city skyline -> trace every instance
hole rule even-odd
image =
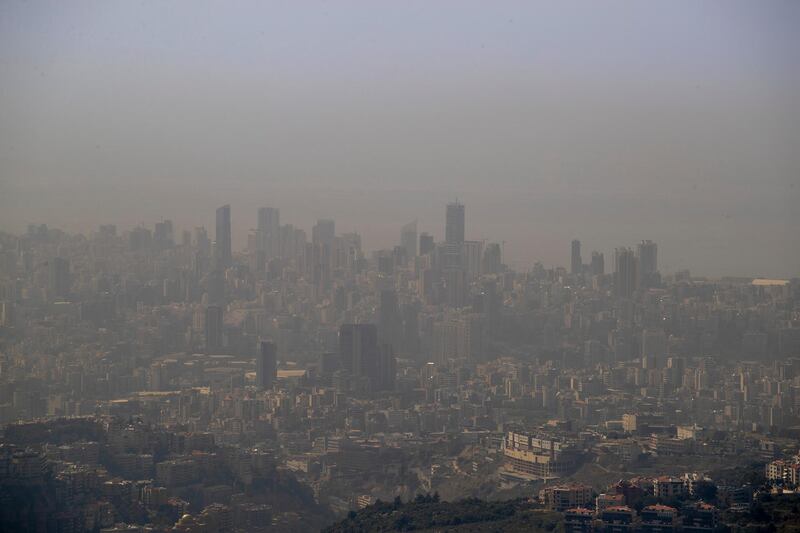
[[[569,532],[606,531],[624,524],[627,531],[711,532],[744,519],[765,521],[764,503],[774,502],[790,509],[797,495],[777,492],[800,484],[800,325],[796,314],[800,279],[701,278],[688,271],[664,274],[659,242],[649,238],[616,247],[608,263],[590,242],[573,239],[562,242],[570,264],[516,272],[503,263],[503,243],[475,241],[470,204],[447,202],[440,206],[437,238],[405,221],[389,248],[365,251],[359,236],[327,218],[316,219],[310,232],[281,221],[280,207],[261,206],[250,214],[257,223],[245,249],[231,253],[230,224],[240,213],[229,203],[213,209],[215,243],[203,226],[186,231],[169,218],[127,231],[105,223],[88,235],[69,234],[34,224],[19,236],[0,231],[0,489],[7,502],[0,515],[3,530],[61,531],[64,523],[76,531],[194,533],[337,531],[389,505],[393,525],[417,505],[469,503],[471,521],[495,522],[496,514],[478,517],[474,510],[486,505],[515,505],[508,489],[526,494],[525,507]],[[443,515],[425,506],[426,521]],[[376,531],[374,516],[362,530]]]
[[[637,256],[645,244],[655,244],[651,238],[640,238],[633,241],[617,242],[608,249],[587,241],[587,249],[581,254],[581,239],[572,239],[570,247],[562,245],[564,258],[550,263],[534,258],[531,262],[515,260],[515,249],[506,246],[507,241],[501,236],[495,239],[487,238],[478,239],[485,245],[492,243],[502,244],[503,254],[503,262],[513,269],[525,271],[533,268],[537,262],[547,267],[565,267],[569,273],[575,274],[576,248],[577,243],[577,259],[586,267],[591,267],[590,256],[598,253],[613,258],[616,250],[620,247],[637,247]],[[251,243],[248,236],[253,236],[264,230],[267,216],[272,217],[269,224],[278,224],[281,207],[261,205],[244,218],[252,219],[253,224],[239,223],[238,227],[249,226],[245,234],[229,243],[230,253],[246,253]],[[660,259],[660,271],[665,274],[673,274],[677,272],[690,271],[694,274],[712,279],[726,277],[792,279],[799,276],[791,274],[779,275],[758,269],[754,272],[742,272],[733,267],[733,271],[712,272],[698,271],[689,264],[674,266],[669,257]],[[447,214],[440,223],[438,234],[435,227],[418,231],[418,235],[430,235],[435,239],[440,235],[438,242],[446,242],[447,227],[450,215],[451,206],[458,205],[462,210],[458,216],[462,217],[459,223],[465,226],[464,220],[466,217],[463,210],[466,204],[459,202],[451,202],[447,204]],[[220,227],[215,225],[220,224],[229,231],[231,226],[239,218],[230,203],[216,208],[216,223],[211,225],[218,232]],[[413,226],[416,232],[420,220],[416,218],[412,222],[403,224],[394,229],[401,234],[399,241],[396,233],[394,241],[383,242],[373,247],[364,246],[364,251],[371,252],[389,249],[402,243],[402,232]],[[205,225],[189,224],[183,226],[176,224],[174,220],[161,216],[158,222],[150,222],[157,227],[163,221],[176,225],[174,244],[178,243],[177,235],[184,231],[195,232],[199,229],[206,229],[206,236],[208,232]],[[307,233],[313,241],[314,229],[321,224],[336,223],[334,218],[317,218],[306,222]],[[125,233],[141,228],[147,228],[149,224],[143,221],[131,227],[118,227],[119,231]],[[78,232],[89,235],[109,224],[116,226],[112,221],[107,221],[86,232]],[[361,236],[360,228],[356,227],[348,231]],[[216,238],[209,241],[212,246],[216,244]],[[289,225],[300,229],[304,226]],[[27,226],[39,226],[38,222]],[[329,227],[328,232],[337,231]],[[455,231],[464,232],[462,227]],[[470,233],[465,233],[468,241]],[[229,263],[230,257],[223,261]],[[415,239],[417,247],[420,243]],[[198,236],[194,235],[195,242]]]
[[[688,268],[705,275],[759,275],[790,278],[800,272],[800,247],[790,245],[800,230],[797,95],[800,91],[797,26],[800,10],[795,2],[770,2],[767,8],[747,2],[667,2],[635,6],[613,1],[593,15],[563,3],[509,3],[500,8],[473,3],[425,2],[392,9],[355,2],[332,8],[243,2],[229,9],[201,2],[178,2],[169,10],[154,2],[103,4],[88,2],[73,10],[57,2],[6,2],[0,9],[0,61],[5,75],[0,99],[0,227],[21,233],[29,222],[85,232],[109,220],[125,228],[163,216],[191,226],[212,226],[204,214],[227,201],[246,214],[264,202],[282,206],[285,221],[306,227],[307,220],[330,217],[349,230],[359,229],[368,249],[392,243],[399,226],[416,216],[422,228],[439,227],[439,206],[456,198],[469,205],[473,239],[506,240],[508,261],[519,268],[537,261],[564,265],[563,241],[578,238],[610,253],[616,246],[649,238],[660,244],[668,271]],[[240,249],[253,220],[233,219],[234,245]]]
[[[265,2],[257,0],[0,0],[0,531],[47,533],[333,533],[408,531],[574,533],[787,533],[800,526],[800,0],[556,0],[450,0]]]

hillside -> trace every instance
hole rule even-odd
[[[563,531],[561,514],[541,510],[529,500],[521,499],[498,502],[491,502],[475,499],[469,499],[452,502],[442,502],[435,496],[419,496],[413,501],[404,503],[397,500],[392,503],[378,502],[357,512],[351,512],[347,519],[324,529],[322,533],[345,533],[410,531],[427,532],[467,532],[472,533],[501,531],[512,532]]]

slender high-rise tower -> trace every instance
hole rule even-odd
[[[483,254],[481,270],[483,274],[495,274],[500,272],[502,263],[501,245],[497,243],[489,243],[486,248]]]
[[[386,289],[381,291],[380,296],[380,303],[378,315],[378,335],[380,343],[388,343],[399,349],[402,340],[403,333],[402,328],[402,320],[400,313],[396,291],[392,289]]]
[[[604,254],[596,251],[593,251],[591,255],[591,267],[592,275],[601,275],[605,274]]]
[[[361,377],[367,377],[371,379],[377,379],[378,359],[378,332],[375,324],[345,324],[340,327],[339,336],[339,351],[343,368],[348,371],[354,376]]]
[[[59,257],[55,257],[49,262],[48,269],[48,292],[51,299],[61,298],[65,297],[69,294],[71,286],[70,268],[70,264],[67,259]]]
[[[218,268],[226,268],[231,265],[232,259],[231,232],[231,218],[230,205],[224,205],[216,210],[216,232],[215,257]]]
[[[415,220],[401,227],[401,234],[400,245],[405,250],[406,258],[411,261],[417,254],[417,221]]]
[[[316,245],[326,245],[332,247],[335,236],[335,221],[328,219],[319,219],[312,229],[312,244]]]
[[[581,243],[576,239],[571,242],[571,274],[576,275],[580,274],[582,270]]]
[[[465,238],[465,206],[458,202],[447,204],[446,214],[445,242],[448,244],[460,244],[464,242]]]
[[[637,255],[639,266],[638,274],[639,278],[638,282],[641,287],[646,288],[657,285],[657,274],[658,270],[657,259],[657,244],[649,240],[645,240],[637,245]]]
[[[279,243],[280,217],[279,209],[270,207],[263,207],[258,209],[257,228],[257,243],[258,249],[265,251],[268,258],[276,257],[278,254]]]
[[[657,244],[650,240],[645,240],[637,245],[637,253],[642,274],[652,274],[658,271],[657,258]]]
[[[378,330],[374,324],[345,324],[340,327],[339,337],[340,355],[342,367],[355,377],[366,378],[372,391],[393,390],[396,371],[396,361],[391,344],[386,343],[378,344]]]
[[[277,376],[277,350],[276,346],[273,342],[261,340],[259,344],[259,351],[256,362],[256,387],[262,390],[270,388],[273,384]]]
[[[615,250],[614,265],[614,292],[617,297],[624,298],[630,298],[637,288],[638,276],[638,261],[633,251],[629,248],[618,248]]]
[[[429,233],[424,232],[419,235],[419,255],[424,255],[433,252],[435,246],[433,237]]]
[[[446,269],[453,269],[464,270],[464,261],[463,252],[465,237],[465,206],[457,202],[447,204],[446,213],[445,242],[441,250],[441,254],[442,266]]]
[[[212,352],[223,347],[223,312],[220,306],[213,305],[206,308],[205,319],[205,334],[206,348],[208,352]]]

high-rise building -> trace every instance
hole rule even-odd
[[[231,228],[231,216],[230,205],[225,205],[217,209],[216,214],[215,254],[216,266],[222,269],[226,268],[231,265],[232,259]]]
[[[427,303],[433,303],[434,291],[434,284],[438,276],[437,272],[430,268],[420,270],[417,288],[417,296],[423,301]]]
[[[571,242],[571,275],[579,275],[582,271],[581,242],[576,239]]]
[[[223,345],[223,312],[220,306],[213,305],[206,308],[205,321],[205,338],[207,351],[219,350]]]
[[[381,290],[380,297],[380,305],[378,315],[378,330],[379,338],[381,343],[391,344],[392,346],[399,347],[402,336],[402,321],[396,291],[392,289]]]
[[[485,345],[485,317],[472,313],[460,316],[453,316],[433,325],[433,343],[431,357],[434,361],[444,364],[451,359],[461,359],[469,361],[480,361],[484,359]]]
[[[66,258],[56,257],[49,262],[48,269],[48,289],[50,298],[64,298],[69,294],[71,286],[70,267],[70,263]]]
[[[657,244],[650,240],[643,240],[637,247],[637,253],[639,260],[639,266],[642,274],[651,274],[658,271],[657,258]]]
[[[485,321],[484,317],[478,314],[469,314],[462,318],[460,322],[458,336],[458,351],[460,355],[470,361],[482,361],[484,357],[484,353],[486,345]]]
[[[155,224],[153,235],[153,243],[156,249],[160,251],[169,248],[174,245],[173,226],[171,220],[165,220]]]
[[[279,209],[270,207],[260,207],[257,213],[257,243],[258,249],[265,251],[268,258],[272,258],[277,256],[279,252],[280,234],[280,214]]]
[[[256,387],[262,390],[270,388],[273,384],[277,376],[277,350],[276,346],[273,342],[263,340],[259,342],[259,351],[256,362]]]
[[[486,248],[483,254],[482,265],[481,271],[485,274],[496,274],[500,272],[502,263],[501,246],[497,243],[489,243]]]
[[[278,256],[288,259],[301,260],[305,252],[307,240],[307,236],[304,230],[297,228],[290,224],[287,224],[280,227],[280,242]]]
[[[446,292],[446,303],[449,307],[460,308],[465,306],[467,297],[466,275],[464,269],[454,268],[444,270],[444,277]]]
[[[625,247],[620,247],[615,250],[614,265],[614,292],[617,297],[624,298],[630,298],[637,289],[638,273],[638,261],[632,249]]]
[[[325,352],[320,355],[319,362],[319,373],[324,376],[329,376],[340,368],[340,357],[338,353],[334,352]]]
[[[605,273],[604,264],[604,254],[599,252],[593,251],[591,255],[591,269],[592,275],[602,275]]]
[[[149,229],[142,227],[137,227],[130,231],[129,236],[129,247],[131,251],[136,252],[144,251],[150,249],[152,245],[152,233]]]
[[[200,226],[201,227],[195,227],[194,233],[194,237],[195,245],[200,253],[209,258],[211,251],[211,242],[204,227]]]
[[[317,245],[325,245],[332,247],[335,236],[335,221],[328,219],[319,219],[312,229],[312,244]]]
[[[467,279],[472,280],[481,274],[481,262],[483,254],[484,242],[482,241],[463,241],[461,253],[461,264],[466,273]]]
[[[392,391],[395,387],[395,380],[397,371],[396,366],[396,359],[394,355],[394,351],[392,345],[388,344],[383,344],[379,347],[378,356],[375,378],[372,382],[372,389],[375,391]]]
[[[434,251],[435,247],[433,236],[425,232],[422,232],[419,237],[419,255],[423,255],[428,254]]]
[[[412,260],[417,254],[417,221],[415,220],[401,227],[401,231],[400,246],[404,249],[407,260]]]
[[[637,245],[637,255],[639,266],[639,285],[646,288],[658,285],[657,275],[658,271],[657,256],[657,244],[649,240],[645,240]]]
[[[311,273],[313,282],[314,294],[315,299],[320,297],[327,292],[330,287],[331,279],[331,269],[332,265],[331,256],[332,246],[321,241],[311,245]]]
[[[420,349],[419,318],[419,301],[414,302],[401,305],[401,314],[403,327],[402,332],[402,346],[398,346],[396,350],[401,351],[407,355],[414,356],[418,354]]]
[[[225,280],[222,271],[216,269],[209,272],[206,281],[207,284],[206,291],[208,298],[207,304],[211,305],[220,305],[225,303]]]
[[[642,331],[641,351],[642,363],[643,368],[661,368],[666,364],[667,344],[667,337],[663,330],[646,329]]]
[[[105,238],[115,238],[117,235],[117,229],[116,225],[112,224],[108,224],[104,225],[99,225],[99,235]]]
[[[376,324],[345,324],[340,327],[339,336],[339,350],[342,367],[356,377],[366,377],[377,381],[379,349],[378,351],[378,334]]]
[[[436,248],[435,263],[438,268],[443,269],[456,269],[465,270],[463,250],[465,243],[448,243],[446,242],[437,244]]]
[[[13,302],[5,301],[0,301],[0,326],[7,327],[11,327],[14,325],[15,321],[14,305]]]
[[[361,262],[363,258],[363,253],[361,247],[361,237],[358,233],[352,232],[343,234],[339,237],[340,243],[338,252],[342,259],[342,266],[351,272],[357,272],[361,267]]]
[[[449,244],[460,244],[464,242],[465,238],[465,206],[458,202],[447,204],[446,213],[445,242]]]

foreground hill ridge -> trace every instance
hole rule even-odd
[[[437,493],[433,495],[418,495],[413,501],[403,502],[398,498],[393,502],[378,502],[357,512],[351,512],[346,519],[322,530],[323,533],[346,533],[412,531],[469,532],[498,531],[509,532],[524,531],[528,532],[563,531],[563,519],[561,514],[537,508],[535,501],[525,498],[495,502],[471,498],[450,502],[440,501]]]

